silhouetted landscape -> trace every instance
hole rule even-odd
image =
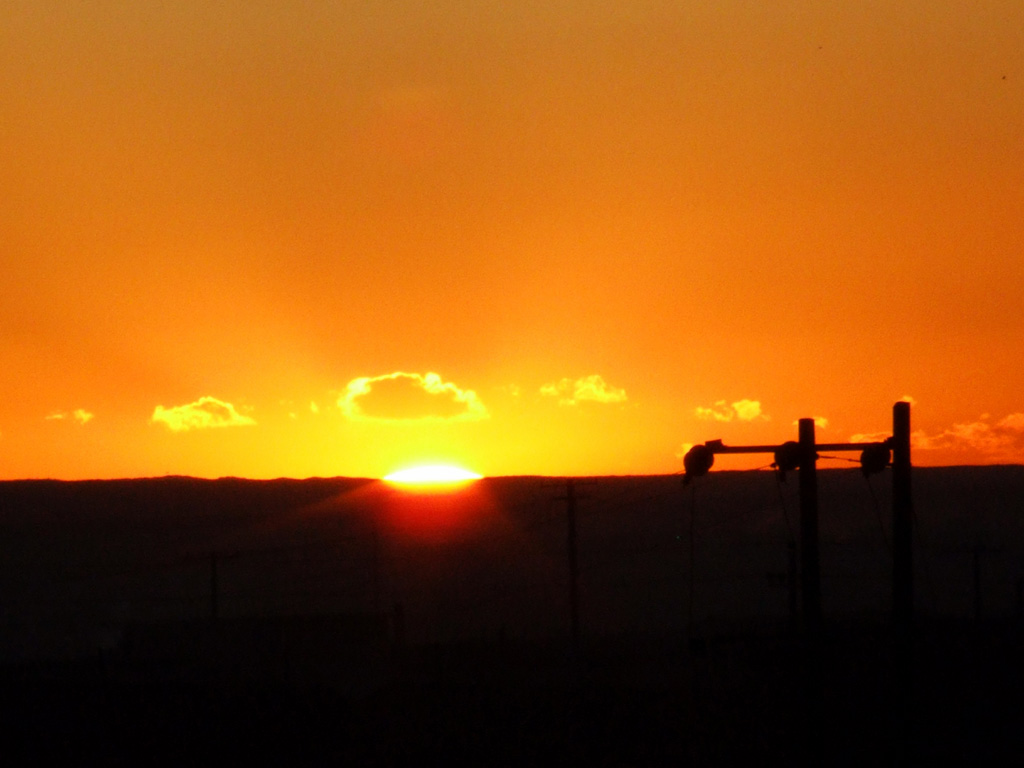
[[[0,544],[0,765],[569,765],[920,765],[993,761],[1024,752],[1024,257],[1024,2],[426,2],[422,0],[9,2],[0,5]]]
[[[575,547],[570,547],[565,480],[535,477],[487,478],[451,494],[409,491],[378,481],[345,478],[261,481],[169,478],[82,482],[24,481],[0,483],[0,623],[6,742],[21,754],[66,760],[155,754],[201,760],[237,755],[348,759],[367,764],[405,763],[432,757],[463,758],[490,765],[566,759],[613,765],[663,763],[709,765],[742,758],[857,764],[870,760],[983,759],[1022,746],[1024,603],[1024,466],[914,469],[914,628],[909,660],[898,653],[889,619],[891,600],[889,473],[867,478],[856,469],[819,471],[823,628],[813,638],[802,628],[794,567],[799,511],[797,483],[764,471],[711,473],[684,488],[679,476],[576,478]],[[578,626],[573,630],[571,593],[576,579]]]

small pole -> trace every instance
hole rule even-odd
[[[691,488],[691,501],[689,519],[688,545],[689,549],[688,556],[689,573],[688,586],[687,617],[687,631],[689,640],[693,640],[693,626],[695,591],[695,502],[696,484]]]
[[[818,501],[816,467],[817,456],[815,434],[815,423],[813,418],[799,419],[799,443],[800,455],[799,478],[800,502],[801,592],[804,622],[808,628],[816,627],[820,624],[822,616],[820,582],[820,564],[818,538]]]
[[[579,650],[580,635],[578,581],[576,507],[575,484],[573,479],[568,479],[566,492],[567,512],[567,551],[570,579],[570,612],[572,644],[574,651]]]
[[[212,621],[217,621],[219,612],[219,603],[218,564],[218,557],[216,552],[212,552],[210,558],[210,616]]]
[[[974,600],[974,619],[975,623],[980,623],[982,616],[982,600],[981,577],[981,557],[983,549],[982,545],[975,545],[972,550],[972,569]]]
[[[798,625],[799,609],[799,591],[798,568],[797,549],[795,540],[789,540],[787,547],[788,562],[787,577],[788,597],[789,617],[791,629],[796,629]]]
[[[404,605],[399,601],[394,601],[393,606],[394,638],[395,646],[400,652],[404,650],[406,638],[406,629]]]
[[[370,526],[371,532],[371,595],[373,610],[375,612],[381,612],[381,539],[377,517],[372,517]]]

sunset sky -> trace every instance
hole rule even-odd
[[[182,474],[201,476],[379,476],[416,463],[452,463],[486,475],[667,473],[681,470],[684,445],[717,438],[736,444],[795,440],[797,418],[817,416],[819,440],[838,441],[890,430],[892,403],[912,397],[916,464],[1024,462],[1024,2],[856,2],[709,0],[392,0],[8,1],[0,14],[0,478],[101,478]],[[721,457],[717,467],[765,465],[771,457]]]

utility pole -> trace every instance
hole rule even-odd
[[[818,502],[816,464],[819,451],[831,452],[861,450],[860,463],[865,474],[879,472],[891,463],[893,468],[893,531],[894,543],[893,612],[894,624],[908,626],[912,617],[913,600],[912,565],[912,516],[910,469],[910,403],[900,401],[893,406],[893,436],[885,441],[871,442],[816,444],[814,419],[805,418],[798,421],[798,441],[776,445],[726,446],[719,439],[692,447],[684,459],[685,474],[684,483],[709,471],[717,454],[773,453],[779,472],[800,470],[800,563],[801,605],[804,625],[810,630],[821,622],[820,561],[818,535]]]
[[[977,545],[973,548],[972,555],[972,576],[974,596],[974,622],[980,623],[982,615],[982,599],[981,576],[981,555],[984,550],[983,545]]]
[[[816,627],[820,624],[822,616],[821,602],[818,518],[818,493],[816,469],[817,453],[815,434],[815,423],[813,418],[801,418],[798,425],[799,443],[799,469],[801,554],[801,593],[803,617],[808,627]]]
[[[577,494],[577,481],[572,478],[565,479],[566,487],[566,494],[555,498],[566,502],[567,510],[567,535],[566,546],[569,576],[570,632],[573,651],[578,652],[580,645],[581,632],[579,610],[579,579],[577,529],[577,502],[583,497]]]
[[[893,535],[893,567],[892,598],[894,670],[894,683],[891,714],[897,736],[894,746],[895,763],[899,765],[913,765],[909,713],[913,704],[914,673],[913,602],[913,567],[912,534],[913,515],[911,491],[910,426],[910,403],[897,401],[893,407],[892,463]]]
[[[569,587],[571,638],[573,650],[578,652],[580,641],[579,600],[578,587],[578,575],[576,504],[575,481],[571,478],[566,480],[566,495],[559,500],[566,500],[567,510],[567,556],[570,582]]]
[[[972,572],[973,618],[976,623],[981,621],[983,614],[983,592],[981,567],[982,556],[1001,552],[1000,548],[991,548],[981,543],[977,543],[970,547],[953,550],[955,554],[970,554],[972,558]],[[1021,579],[1017,581],[1018,600],[1018,606],[1020,605],[1021,591]]]
[[[795,540],[791,539],[787,545],[787,577],[788,601],[790,628],[795,631],[799,625],[799,616],[798,612],[799,596],[798,555]]]
[[[220,618],[220,592],[219,567],[224,560],[236,557],[239,553],[236,551],[225,553],[212,551],[209,556],[209,572],[210,580],[209,584],[210,610],[210,616],[211,622],[216,623]],[[188,561],[193,561],[197,559],[201,559],[201,556],[187,558]]]
[[[381,611],[381,562],[382,558],[381,551],[381,538],[378,519],[374,515],[370,520],[371,554],[371,599],[373,612],[377,613]]]
[[[908,628],[913,616],[913,572],[912,527],[913,517],[911,487],[910,426],[910,403],[901,401],[893,405],[892,463],[893,527],[893,591],[892,606],[894,623],[901,628]]]
[[[218,570],[218,556],[215,550],[210,556],[210,613],[211,621],[216,622],[219,617],[219,593]]]
[[[787,544],[787,569],[783,572],[770,572],[765,575],[775,584],[779,584],[786,588],[788,599],[787,603],[790,628],[794,630],[798,628],[800,612],[799,607],[799,574],[797,549],[795,540],[791,539]]]
[[[910,450],[910,403],[897,401],[893,408],[893,436],[883,442],[816,444],[814,419],[805,418],[798,421],[798,441],[775,446],[725,446],[720,439],[695,446],[684,457],[685,482],[710,470],[716,453],[774,453],[774,466],[782,473],[799,469],[800,493],[800,575],[805,653],[803,670],[807,711],[807,730],[811,755],[819,760],[823,752],[823,720],[824,700],[822,682],[823,671],[820,645],[821,609],[817,484],[816,465],[819,450],[829,452],[861,449],[860,462],[865,476],[882,470],[891,463],[893,468],[893,585],[894,687],[890,714],[896,725],[896,764],[909,764],[910,750],[908,716],[912,698],[913,666],[912,616],[913,612],[911,469]]]

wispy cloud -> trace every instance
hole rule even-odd
[[[1024,459],[1024,412],[1014,412],[995,422],[989,414],[983,414],[975,421],[954,424],[938,433],[930,435],[923,430],[916,430],[911,435],[911,445],[915,450],[934,451],[939,450],[975,454],[986,460],[999,459],[1016,462]],[[890,437],[889,432],[854,434],[850,439],[855,442],[881,441]]]
[[[157,405],[151,418],[152,423],[162,423],[172,431],[179,432],[202,429],[255,425],[255,420],[238,412],[233,405],[210,396],[205,396],[192,403],[167,408]]]
[[[924,450],[946,450],[983,453],[988,457],[1013,457],[1019,460],[1024,451],[1024,412],[1014,412],[994,422],[989,414],[984,414],[975,421],[956,424],[936,435],[929,436],[923,432],[915,432],[913,436],[913,447]]]
[[[64,420],[73,420],[81,425],[85,425],[94,418],[94,414],[84,409],[79,408],[71,412],[55,412],[46,416],[45,419],[57,421]]]
[[[611,385],[604,381],[603,377],[597,374],[593,374],[573,380],[565,377],[559,381],[543,385],[540,390],[541,395],[559,398],[559,403],[563,405],[575,405],[581,402],[592,402],[605,404],[626,402],[628,398],[625,390]]]
[[[308,406],[303,406],[292,400],[286,399],[282,399],[278,403],[287,410],[288,419],[295,421],[300,419],[308,413],[313,416],[320,415],[320,407],[316,401],[309,401]]]
[[[361,377],[351,380],[337,402],[344,415],[351,420],[393,422],[427,420],[446,420],[461,421],[485,419],[490,414],[473,390],[460,388],[456,384],[444,381],[437,373],[430,372],[424,373],[395,372],[373,377]]]
[[[882,442],[886,441],[891,437],[891,433],[887,432],[874,432],[870,433],[856,433],[850,436],[850,442],[859,443]]]
[[[696,417],[703,420],[712,420],[720,422],[729,422],[737,419],[741,421],[770,420],[769,416],[763,413],[760,401],[747,399],[741,399],[729,404],[724,400],[719,400],[711,407],[698,406],[695,410]]]

